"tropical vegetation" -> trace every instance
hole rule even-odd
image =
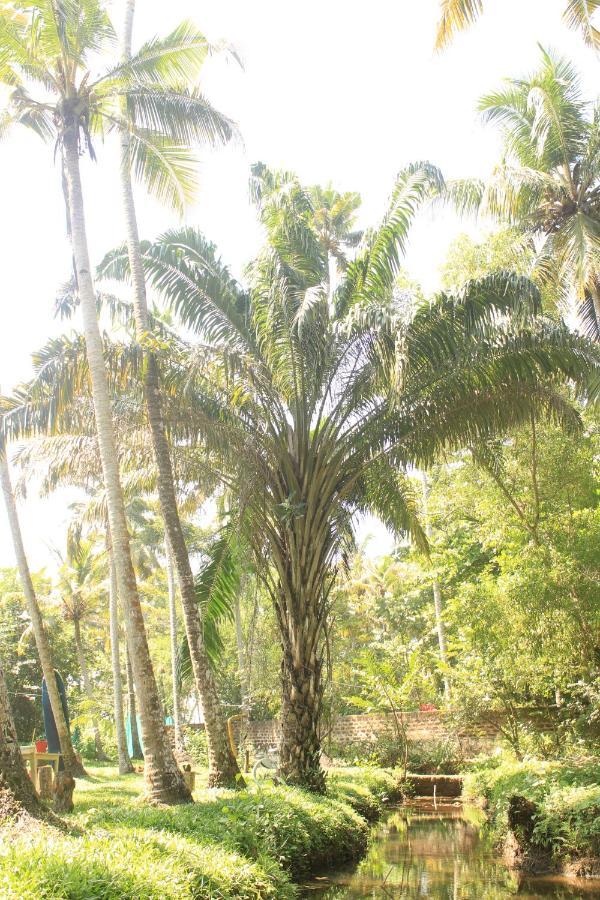
[[[255,161],[248,169],[248,203],[259,237],[245,235],[245,267],[227,261],[195,213],[201,153],[238,154],[243,138],[235,122],[208,99],[201,84],[210,59],[240,63],[235,50],[208,38],[188,20],[135,48],[135,0],[109,5],[100,0],[11,0],[0,4],[0,136],[10,144],[21,131],[43,140],[47,160],[61,175],[72,271],[47,290],[56,314],[24,380],[14,377],[0,398],[0,478],[15,566],[0,569],[0,890],[6,897],[295,897],[298,882],[323,866],[353,860],[365,850],[369,827],[390,800],[406,800],[421,777],[465,775],[465,799],[485,805],[497,840],[512,832],[515,803],[530,812],[530,844],[547,858],[598,856],[598,705],[600,701],[600,429],[600,107],[571,61],[543,47],[529,75],[515,73],[478,102],[482,124],[501,138],[499,157],[487,177],[448,177],[434,161],[402,161],[377,218],[356,191],[306,181],[292,170]],[[457,227],[432,291],[411,272],[410,242],[422,242],[424,214]],[[100,249],[88,239],[97,225],[88,162],[112,178],[122,221]],[[54,718],[62,758],[50,799],[25,766]],[[40,572],[26,504],[36,494],[63,515]],[[484,3],[445,0],[437,40],[439,48],[482,12]],[[565,21],[597,48],[594,1],[566,2]],[[165,226],[151,230],[145,217],[148,194]],[[415,737],[414,720],[433,723],[431,740]],[[478,237],[459,233],[457,214],[476,224]]]

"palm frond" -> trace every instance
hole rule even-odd
[[[441,15],[437,27],[435,47],[438,51],[444,49],[451,41],[457,32],[466,28],[475,22],[483,10],[483,0],[441,0]]]

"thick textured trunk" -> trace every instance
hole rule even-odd
[[[127,649],[126,658],[129,715],[132,738],[132,755],[134,759],[143,759],[143,752],[139,736],[137,721],[137,708],[133,678],[133,674],[129,649]]]
[[[74,637],[79,665],[85,694],[91,706],[95,701],[94,694],[89,674],[83,643],[81,631],[81,624],[78,618],[73,619],[74,629]],[[97,759],[103,761],[108,760],[103,748],[99,727],[96,717],[92,717],[92,721]]]
[[[43,811],[32,782],[28,775],[20,750],[6,686],[4,671],[0,667],[0,787],[9,791],[12,800],[26,811],[34,815],[38,815]]]
[[[119,770],[119,774],[124,775],[134,771],[132,763],[127,750],[126,734],[123,710],[123,696],[119,642],[118,597],[116,574],[110,546],[108,550],[110,571],[109,592],[109,607],[110,629],[111,657],[113,685],[114,716]]]
[[[168,540],[165,547],[168,590],[170,637],[173,710],[174,733],[176,748],[182,748],[182,740],[180,714],[179,685],[177,667],[178,642],[177,635],[176,584],[172,553]]]
[[[172,550],[182,601],[185,627],[196,685],[201,698],[208,742],[209,762],[209,786],[239,786],[243,784],[238,764],[230,749],[225,721],[204,643],[201,621],[195,593],[194,579],[179,515],[169,446],[165,430],[161,404],[158,367],[153,354],[147,351],[144,369],[144,393],[158,475],[158,493],[168,541]],[[121,131],[121,179],[129,258],[133,287],[136,329],[139,339],[149,331],[149,322],[144,275],[131,179],[129,141],[126,133]],[[122,58],[127,59],[131,53],[131,33],[135,0],[127,0]]]
[[[77,284],[81,308],[103,478],[107,497],[108,514],[119,596],[122,602],[141,718],[145,755],[145,774],[146,790],[150,799],[167,803],[191,802],[191,794],[176,763],[164,724],[164,715],[155,680],[131,556],[129,537],[120,477],[111,406],[96,307],[96,298],[92,279],[87,240],[79,162],[78,123],[66,122],[63,134],[63,145],[72,245]]]
[[[85,770],[76,757],[65,718],[56,680],[51,650],[27,561],[10,476],[8,461],[5,453],[0,450],[0,477],[18,569],[39,657],[43,675],[46,681],[52,711],[55,721],[66,773],[85,777]]]
[[[445,628],[445,624],[443,616],[443,603],[440,581],[436,577],[433,582],[433,595],[440,660],[445,670],[443,675],[444,693],[446,700],[449,700],[451,696],[451,687],[449,678],[447,673],[448,661],[447,646]],[[424,471],[421,474],[422,479],[423,497],[423,504],[425,523],[425,530],[428,541],[432,536],[432,530],[428,513],[428,503],[429,489],[427,475]]]
[[[323,689],[322,682],[322,662],[317,650],[308,651],[308,644],[297,631],[295,637],[291,641],[284,640],[282,667],[282,692],[280,764],[281,773],[287,782],[320,793],[325,792],[325,776],[320,763],[321,751],[319,729]]]

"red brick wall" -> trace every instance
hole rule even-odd
[[[451,738],[457,739],[470,751],[490,749],[499,740],[502,715],[494,712],[466,731],[457,729],[450,719],[439,711],[425,712],[410,711],[402,713],[408,739],[414,742],[438,742]],[[358,742],[375,742],[383,735],[393,736],[396,732],[392,714],[378,713],[365,715],[349,715],[337,717],[332,727],[331,738],[334,744]],[[275,720],[260,720],[247,722],[242,729],[247,743],[255,749],[264,750],[279,743],[279,722]],[[546,711],[534,716],[527,712],[526,717],[540,731],[550,730],[551,718]],[[234,722],[236,741],[241,737],[239,722]],[[202,729],[204,725],[187,727]]]

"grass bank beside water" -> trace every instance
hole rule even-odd
[[[357,857],[365,850],[370,822],[381,812],[385,803],[398,797],[398,782],[392,773],[373,769],[338,769],[328,776],[328,797],[319,797],[294,788],[264,784],[242,792],[197,790],[194,805],[178,807],[149,807],[138,802],[142,787],[141,775],[117,777],[114,768],[89,768],[90,780],[77,780],[75,813],[63,818],[69,829],[66,834],[52,827],[36,825],[25,830],[4,824],[0,838],[0,897],[10,900],[190,900],[194,898],[235,898],[284,900],[298,896],[295,882],[324,867]]]
[[[474,767],[465,777],[463,798],[468,801],[482,802],[486,805],[492,827],[499,844],[506,838],[508,830],[508,810],[510,798],[514,796],[524,797],[535,804],[536,810],[533,819],[533,838],[536,846],[548,853],[551,864],[558,870],[567,870],[574,864],[572,874],[600,874],[600,760],[596,758],[567,761],[548,761],[533,759],[520,762],[504,758],[492,758]],[[576,862],[587,859],[587,864],[579,871]]]

